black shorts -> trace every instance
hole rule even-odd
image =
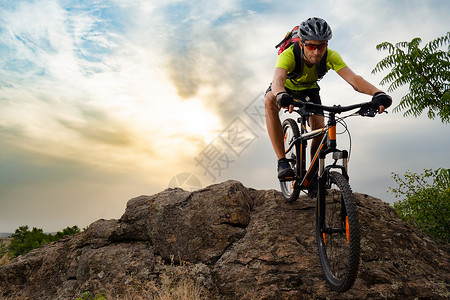
[[[300,91],[296,91],[289,89],[285,87],[287,93],[291,95],[294,99],[297,99],[302,101],[309,102],[317,104],[322,104],[319,92],[320,88],[319,87]],[[318,110],[316,114],[324,115],[323,114],[323,110]],[[271,84],[266,91],[266,93],[270,91],[271,91]]]

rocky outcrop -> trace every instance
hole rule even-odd
[[[141,196],[130,200],[123,216],[118,220],[98,220],[82,233],[44,246],[16,259],[0,269],[0,296],[22,299],[73,299],[85,291],[103,291],[114,297],[122,295],[138,283],[153,282],[158,286],[169,270],[184,268],[198,284],[209,292],[205,298],[226,299],[391,299],[407,299],[422,298],[445,299],[450,297],[450,254],[447,250],[399,219],[392,207],[378,199],[366,195],[355,193],[361,228],[361,260],[358,278],[352,289],[343,294],[332,293],[323,279],[315,243],[314,222],[314,200],[302,195],[295,203],[286,203],[280,193],[274,190],[260,191],[247,188],[237,181],[228,181],[191,193],[180,189],[169,189],[152,196]]]

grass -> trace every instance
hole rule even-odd
[[[11,259],[11,255],[8,253],[7,253],[0,258],[0,267],[4,266],[8,264],[9,264],[9,263]]]
[[[192,272],[193,267],[190,263],[183,262],[179,265],[175,265],[173,258],[169,266],[166,266],[166,270],[159,276],[158,280],[148,280],[144,281],[135,279],[131,276],[127,282],[121,290],[120,294],[113,295],[107,291],[85,291],[78,295],[74,295],[74,299],[81,300],[159,300],[200,300],[213,299],[217,298],[212,295],[207,289],[199,284]],[[6,254],[0,261],[0,267],[9,263],[9,258]],[[32,298],[15,297],[13,296],[5,299],[9,300],[30,299]]]
[[[169,274],[165,274],[161,276],[161,282],[158,286],[154,281],[138,282],[130,282],[123,295],[107,296],[106,299],[111,300],[117,300],[119,299],[128,300],[200,300],[208,299],[209,291],[202,287],[197,283],[184,271],[175,271]]]
[[[204,300],[212,298],[210,292],[196,281],[192,273],[192,265],[186,262],[182,262],[177,267],[174,262],[174,258],[172,255],[170,264],[166,270],[160,277],[160,283],[158,284],[154,281],[135,281],[131,280],[127,286],[127,292],[117,297],[107,297],[108,300],[112,299],[137,300]]]

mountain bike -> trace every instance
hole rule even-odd
[[[357,209],[349,183],[348,168],[349,150],[338,150],[336,139],[336,127],[338,123],[343,125],[350,138],[350,150],[351,142],[350,134],[344,119],[351,116],[363,116],[374,117],[378,110],[378,105],[371,102],[367,102],[346,106],[325,106],[302,101],[294,100],[294,111],[300,115],[296,121],[290,118],[283,121],[282,125],[283,129],[286,158],[295,172],[295,176],[280,182],[283,195],[287,202],[293,202],[298,198],[300,191],[304,191],[316,198],[315,220],[317,246],[321,265],[325,278],[333,291],[344,292],[351,288],[357,277],[360,255],[360,235]],[[326,112],[327,123],[324,128],[319,129],[308,132],[306,125],[309,117],[318,111],[321,113]],[[306,152],[308,140],[321,136],[322,139],[317,151],[312,158],[309,166],[307,166]],[[351,111],[360,108],[357,112],[338,118],[336,114]],[[326,165],[326,161],[333,162]]]

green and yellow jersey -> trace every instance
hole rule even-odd
[[[317,66],[316,64],[311,67],[308,67],[305,62],[303,70],[302,76],[295,79],[289,80],[291,79],[286,80],[285,87],[291,90],[298,91],[314,88],[318,88],[317,82],[318,78],[317,71]],[[287,70],[288,74],[294,70],[295,66],[295,59],[292,45],[287,49],[280,54],[277,60],[276,66]],[[335,51],[328,48],[327,52],[327,56],[326,63],[327,71],[332,69],[336,72],[343,68],[347,66],[341,57],[338,52]]]

